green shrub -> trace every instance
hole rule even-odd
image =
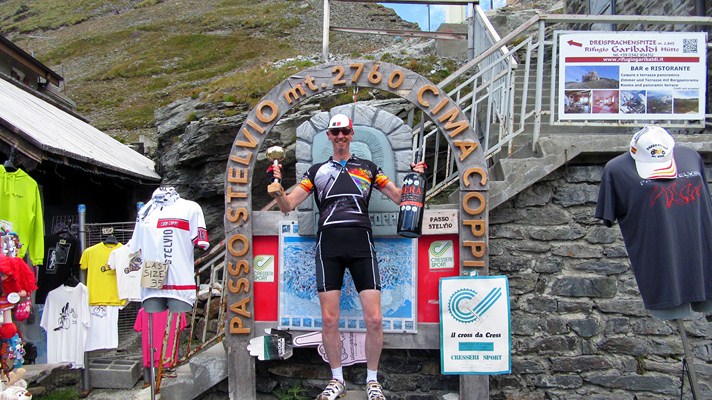
[[[303,393],[304,389],[298,385],[283,390],[279,390],[275,391],[275,395],[278,400],[307,400],[308,398]]]

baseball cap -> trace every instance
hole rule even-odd
[[[330,119],[328,127],[329,130],[336,129],[342,129],[347,128],[353,130],[353,125],[351,119],[345,115],[341,114],[336,114]]]
[[[635,161],[636,169],[640,177],[646,179],[672,179],[677,177],[677,167],[673,156],[674,140],[670,134],[663,128],[656,126],[646,126],[634,134],[630,144],[630,154]]]

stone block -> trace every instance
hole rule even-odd
[[[95,359],[89,361],[88,367],[89,367],[90,380],[92,388],[108,388],[112,389],[133,388],[141,374],[141,366],[139,361],[129,360]]]

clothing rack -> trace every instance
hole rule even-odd
[[[84,225],[84,228],[86,236],[86,246],[87,248],[103,241],[107,235],[103,232],[108,228],[113,228],[113,234],[120,243],[125,244],[130,240],[133,234],[135,222],[117,222],[115,223],[88,223]]]

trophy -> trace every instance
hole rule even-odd
[[[278,166],[280,161],[284,160],[285,156],[285,152],[283,148],[279,146],[272,146],[267,149],[266,154],[267,159],[271,160],[274,166]],[[273,197],[280,196],[284,191],[282,186],[278,179],[274,179],[274,181],[268,185],[268,193]]]

